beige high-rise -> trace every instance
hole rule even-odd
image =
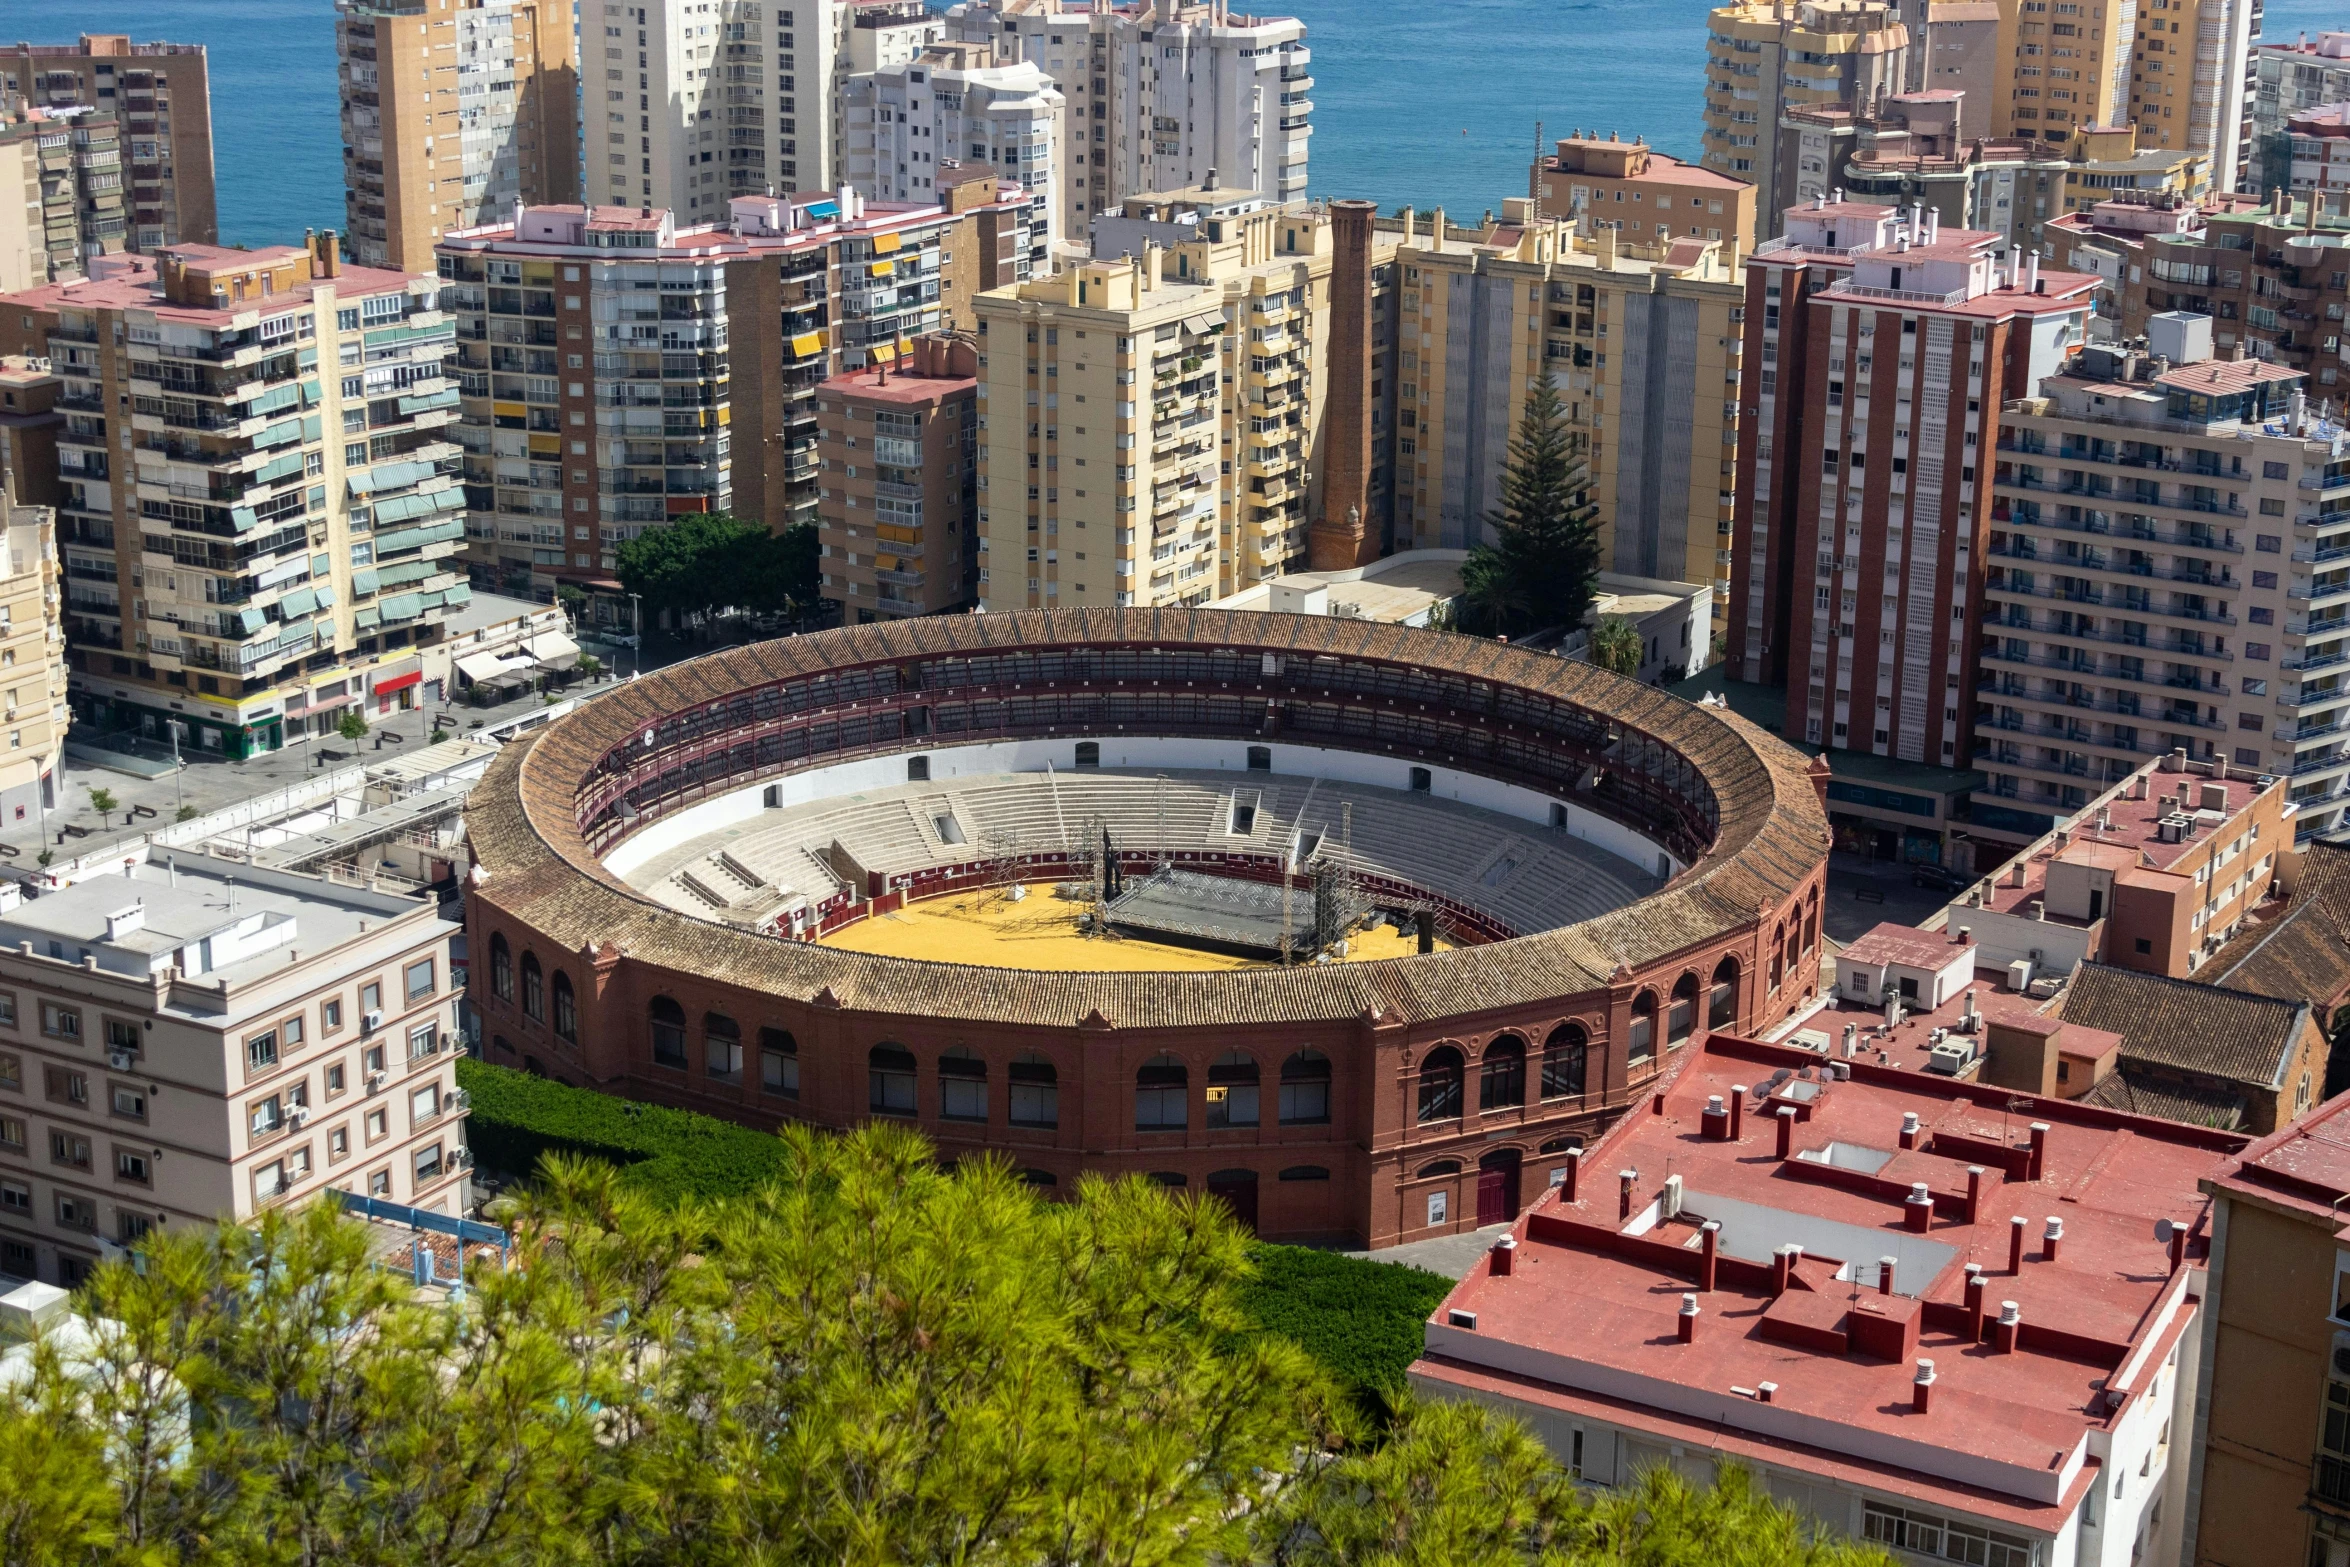
[[[517,202],[576,202],[579,193],[577,71],[570,5],[545,0],[444,0],[337,0],[349,252],[356,263],[408,271],[429,271],[440,235],[509,216]]]
[[[84,277],[92,260],[125,250],[129,230],[119,121],[111,115],[78,110],[44,110],[18,106],[0,109],[0,292]]]
[[[124,141],[122,162],[128,178],[128,249],[145,252],[182,242],[215,243],[217,235],[207,57],[204,45],[161,43],[134,44],[126,34],[84,34],[72,45],[13,44],[0,49],[0,96],[13,94],[39,109],[81,108],[117,118]]]
[[[1448,230],[1440,212],[1427,229],[1407,218],[1395,259],[1398,269],[1395,525],[1397,546],[1466,548],[1491,539],[1488,523],[1528,394],[1544,375],[1559,387],[1573,429],[1583,437],[1607,570],[1623,574],[1712,585],[1718,622],[1727,602],[1744,291],[1736,243],[1686,237],[1642,245],[1607,227],[1584,234],[1564,222],[1538,221],[1514,198],[1498,224],[1483,230]]]
[[[1319,492],[1333,257],[1331,219],[1323,209],[1268,208],[1186,224],[1172,220],[1189,195],[1211,205],[1218,192],[1132,198],[1128,214],[1195,236],[1164,248],[1147,237],[1136,254],[980,295],[980,605],[985,608],[1201,604],[1303,564]]]
[[[2136,29],[2128,46],[2130,85],[2125,122],[2136,124],[2140,149],[2154,147],[2200,154],[2209,160],[2216,189],[2247,188],[2259,70],[2252,46],[2259,27],[2260,0],[2138,0]]]
[[[15,504],[18,480],[0,464],[0,838],[27,839],[39,831],[40,811],[55,803],[55,768],[70,721],[64,637],[61,624],[61,581],[52,508]]]
[[[1782,192],[1773,154],[1780,118],[1787,111],[1816,105],[1864,103],[1905,90],[1912,38],[1896,7],[1885,0],[1740,0],[1710,12],[1702,162],[1705,167],[1755,184],[1755,212],[1765,238],[1778,235],[1781,209],[1792,200]]]

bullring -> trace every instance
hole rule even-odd
[[[503,754],[469,801],[469,982],[488,1058],[612,1092],[765,1124],[903,1119],[935,1139],[943,1159],[999,1154],[1040,1186],[1066,1189],[1083,1171],[1142,1175],[1225,1198],[1268,1237],[1387,1245],[1511,1215],[1574,1147],[1654,1092],[1701,1029],[1766,1029],[1816,993],[1826,828],[1816,779],[1793,750],[1720,710],[1695,706],[1583,664],[1477,639],[1341,619],[1187,610],[1080,610],[944,617],[854,627],[716,653],[617,687]],[[914,899],[953,897],[1012,878],[1043,885],[1081,871],[1091,828],[1110,823],[1113,858],[1132,875],[1164,863],[1273,885],[1335,863],[1376,907],[1435,910],[1451,944],[1422,955],[1196,971],[1048,970],[933,961],[823,944]]]

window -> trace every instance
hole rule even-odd
[[[954,1045],[943,1053],[938,1064],[940,1091],[940,1118],[950,1120],[983,1123],[988,1119],[987,1069],[985,1063],[966,1047]]]
[[[1181,1130],[1187,1125],[1188,1073],[1183,1063],[1171,1054],[1162,1053],[1137,1070],[1135,1095],[1135,1128],[1141,1131]]]
[[[1668,1011],[1668,1045],[1676,1046],[1685,1041],[1693,1031],[1697,1009],[1698,983],[1696,974],[1685,974],[1676,982]]]
[[[370,1141],[381,1139],[388,1132],[388,1115],[385,1110],[378,1108],[369,1112],[365,1118],[364,1125],[365,1133]]]
[[[1462,1114],[1463,1060],[1458,1050],[1450,1046],[1439,1046],[1428,1054],[1421,1063],[1417,1104],[1417,1120],[1422,1123],[1457,1118]]]
[[[759,1035],[762,1092],[786,1098],[798,1099],[800,1091],[800,1072],[795,1039],[788,1031],[772,1028],[762,1028]]]
[[[42,1031],[47,1036],[77,1042],[81,1035],[81,1020],[78,1011],[44,1001],[41,1005]]]
[[[85,1073],[58,1067],[48,1067],[45,1073],[46,1096],[50,1101],[77,1106],[87,1106],[89,1102],[88,1080]]]
[[[566,972],[559,969],[554,972],[552,980],[553,1028],[557,1036],[567,1042],[577,1044],[576,1005],[575,992]]]
[[[1735,1027],[1739,965],[1734,957],[1725,956],[1716,967],[1708,1000],[1707,1027],[1716,1029]]]
[[[1525,1102],[1525,1049],[1523,1041],[1513,1034],[1503,1034],[1490,1042],[1482,1059],[1480,1077],[1480,1110],[1488,1111],[1520,1106]]]
[[[338,1031],[343,1025],[343,1006],[340,999],[332,999],[323,1003],[321,1011],[323,1031],[330,1033]]]
[[[116,1179],[142,1185],[151,1185],[150,1165],[148,1156],[129,1150],[118,1149],[115,1154]]]
[[[0,1180],[0,1210],[30,1216],[33,1210],[33,1198],[30,1186],[16,1181]]]
[[[112,1018],[104,1018],[103,1025],[106,1047],[111,1052],[137,1053],[142,1043],[140,1027],[135,1023]]]
[[[16,999],[13,993],[0,992],[0,1025],[13,1029],[17,1024]]]
[[[274,1066],[278,1059],[277,1035],[274,1029],[248,1039],[246,1045],[248,1072],[258,1072]]]
[[[382,989],[380,983],[371,982],[362,986],[359,995],[359,1005],[363,1014],[375,1013],[380,1014],[382,1006]]]
[[[1251,1127],[1259,1124],[1260,1072],[1254,1057],[1243,1051],[1228,1051],[1211,1064],[1206,1092],[1205,1123],[1208,1128]]]
[[[252,1138],[259,1139],[280,1131],[286,1119],[282,1096],[272,1095],[250,1105],[248,1109],[249,1131]]]
[[[686,1051],[686,1019],[682,1008],[672,998],[656,997],[649,1008],[652,1055],[656,1063],[682,1070],[687,1066]]]
[[[330,1097],[341,1094],[346,1088],[346,1071],[343,1064],[337,1063],[326,1067],[324,1074],[325,1090]]]
[[[349,1151],[348,1128],[337,1127],[328,1134],[327,1145],[330,1159],[338,1160],[347,1156]]]
[[[27,1153],[27,1124],[20,1118],[0,1115],[0,1151],[22,1156]]]
[[[92,1157],[90,1140],[86,1136],[62,1130],[52,1130],[50,1135],[51,1159],[54,1164],[86,1171],[90,1169]]]
[[[1957,1520],[1866,1501],[1862,1538],[1933,1560],[1967,1563],[1972,1567],[2034,1567],[2034,1550],[2029,1540],[1983,1527],[1968,1520]]]
[[[410,1030],[408,1038],[408,1061],[413,1062],[437,1053],[438,1047],[437,1024],[425,1023]]]
[[[415,1187],[420,1187],[440,1177],[443,1171],[443,1158],[442,1145],[437,1142],[426,1148],[418,1151],[413,1155],[413,1176]]]
[[[1029,1051],[1015,1059],[1008,1068],[1008,1120],[1014,1126],[1046,1128],[1057,1127],[1057,1073],[1049,1059]]]
[[[725,1083],[738,1083],[742,1080],[743,1050],[739,1026],[731,1017],[714,1011],[706,1013],[704,1023],[706,1073],[712,1080]]]
[[[522,956],[520,967],[522,1010],[528,1018],[542,1022],[546,1019],[543,973],[539,962],[533,953],[526,951]]]
[[[409,964],[405,970],[405,999],[412,1004],[432,994],[435,988],[435,962],[428,958]],[[535,966],[534,960],[525,955],[526,1007],[530,974]]]
[[[1653,1061],[1655,1053],[1654,1032],[1656,1001],[1654,993],[1644,991],[1633,1002],[1628,1039],[1628,1060],[1635,1065]]]
[[[386,1067],[385,1049],[381,1044],[367,1047],[363,1052],[362,1059],[363,1068],[372,1076],[379,1076],[385,1073]]]
[[[1585,1092],[1589,1037],[1579,1024],[1565,1023],[1553,1030],[1545,1043],[1542,1067],[1541,1096],[1545,1100],[1566,1097],[1581,1097]]]
[[[1317,1050],[1307,1048],[1292,1054],[1282,1065],[1279,1093],[1279,1120],[1284,1125],[1328,1124],[1330,1117],[1331,1062]]]
[[[118,1083],[111,1086],[111,1108],[114,1115],[128,1119],[144,1121],[147,1115],[144,1093],[132,1085]]]
[[[869,1108],[872,1114],[910,1117],[917,1113],[917,1064],[910,1052],[893,1043],[874,1046],[869,1053]]]
[[[97,1226],[96,1204],[92,1199],[61,1193],[56,1198],[57,1223],[62,1227],[93,1232]],[[60,1257],[59,1261],[60,1277],[64,1276],[69,1259]]]
[[[437,1082],[414,1089],[411,1094],[411,1114],[412,1124],[420,1124],[438,1115],[441,1110],[440,1088]]]
[[[370,1172],[367,1179],[367,1194],[372,1197],[389,1197],[391,1192],[391,1179],[388,1169]]]
[[[1330,1172],[1326,1167],[1307,1165],[1285,1167],[1279,1172],[1278,1179],[1284,1182],[1326,1181],[1330,1179]]]
[[[22,1092],[22,1068],[20,1058],[13,1054],[0,1054],[0,1090]]]

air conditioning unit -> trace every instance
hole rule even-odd
[[[1932,1072],[1955,1076],[1962,1072],[1971,1061],[1973,1054],[1971,1041],[1963,1039],[1951,1039],[1931,1047],[1927,1069]]]
[[[383,1012],[379,1009],[370,1009],[363,1014],[362,1027],[364,1032],[372,1032],[380,1029],[383,1023]]]
[[[111,1069],[120,1072],[127,1072],[133,1070],[137,1064],[135,1053],[127,1050],[110,1050],[109,1055],[109,1064]]]
[[[473,1157],[469,1148],[460,1147],[452,1151],[448,1156],[447,1162],[450,1169],[459,1170],[470,1167],[473,1162]]]
[[[470,1101],[468,1090],[454,1089],[445,1096],[442,1103],[444,1111],[452,1113],[462,1112],[469,1109]]]
[[[380,1090],[388,1080],[388,1071],[380,1068],[367,1073],[367,1085],[370,1091]]]
[[[305,1125],[310,1116],[309,1106],[297,1105],[289,1108],[287,1112],[287,1119],[290,1125],[297,1127]]]

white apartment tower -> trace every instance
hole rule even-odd
[[[987,164],[999,175],[1043,196],[1048,244],[1062,238],[1065,96],[1033,62],[996,65],[985,45],[948,41],[930,46],[917,60],[851,79],[844,102],[844,176],[847,183],[879,200],[925,203],[937,200],[935,184],[942,163]]]
[[[1059,227],[1066,235],[1085,235],[1095,214],[1116,211],[1128,196],[1202,187],[1258,191],[1278,204],[1303,199],[1306,186],[1312,86],[1304,23],[1296,18],[1236,16],[1217,4],[1182,4],[1137,11],[1064,7],[1060,0],[966,0],[947,13],[951,37],[993,44],[999,60],[1024,60],[1042,69],[1067,97],[1069,170]]]

